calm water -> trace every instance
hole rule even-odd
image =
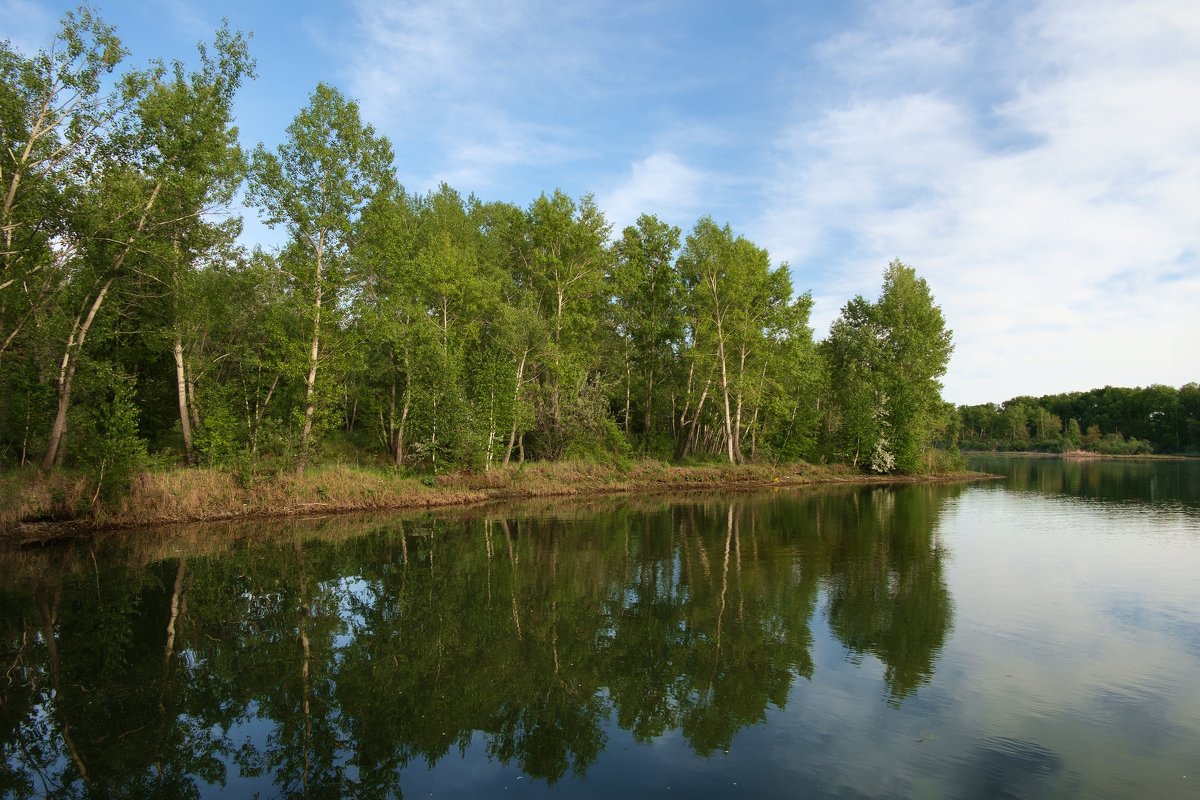
[[[582,505],[477,510],[440,517],[364,519],[145,532],[59,548],[0,554],[0,796],[289,796],[898,797],[1200,797],[1200,463],[1140,463],[1002,459],[976,463],[1007,480],[967,485],[781,492],[723,497],[606,499]]]

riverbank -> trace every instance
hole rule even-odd
[[[481,473],[453,473],[437,476],[399,476],[391,472],[343,466],[311,469],[303,475],[281,474],[245,476],[205,468],[146,473],[135,478],[128,496],[112,503],[96,503],[90,482],[83,477],[59,472],[45,477],[29,471],[0,476],[0,541],[19,544],[67,538],[96,530],[218,520],[464,506],[497,500],[722,489],[727,490],[830,484],[893,484],[984,479],[992,476],[976,472],[875,476],[841,465],[730,465],[676,466],[646,460],[625,468],[577,462],[512,465]]]
[[[975,456],[997,456],[1075,460],[1111,460],[1134,461],[1200,461],[1200,455],[1190,454],[1109,454],[1083,450],[1075,450],[1060,452],[1005,450],[962,450],[963,457]]]

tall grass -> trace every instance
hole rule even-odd
[[[157,470],[135,475],[124,497],[99,501],[92,481],[86,476],[60,472],[44,476],[31,469],[0,475],[0,533],[12,534],[23,528],[28,535],[9,538],[40,538],[37,529],[45,528],[47,537],[64,523],[111,527],[256,517],[462,505],[498,499],[543,497],[827,483],[880,483],[919,480],[911,477],[869,476],[842,465],[721,465],[674,466],[653,459],[616,466],[584,461],[541,462],[509,465],[484,472],[457,472],[435,476],[406,476],[388,468],[365,468],[346,465],[312,468],[299,477],[291,473],[254,474],[202,468]],[[969,477],[969,472],[918,478]]]

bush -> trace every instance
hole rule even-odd
[[[932,451],[931,456],[932,471],[936,473],[944,473],[965,471],[967,467],[966,460],[957,446],[953,446],[947,449],[937,449]]]
[[[194,435],[194,446],[201,464],[210,467],[229,467],[242,460],[246,454],[242,421],[222,405],[215,405],[206,412],[203,425]]]
[[[94,513],[97,500],[113,501],[128,494],[133,477],[145,469],[148,459],[146,443],[138,434],[138,410],[134,400],[135,393],[132,378],[118,373],[111,382],[107,399],[84,413],[82,420],[81,441],[78,462],[95,487],[90,509]]]
[[[1153,452],[1153,448],[1150,442],[1131,437],[1127,441],[1120,433],[1110,433],[1104,435],[1097,441],[1086,448],[1091,451],[1107,455],[1138,455],[1149,454]]]

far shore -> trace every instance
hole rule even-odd
[[[1006,450],[963,450],[962,455],[967,456],[1003,456],[1037,458],[1054,458],[1068,460],[1118,460],[1141,461],[1145,460],[1164,461],[1191,461],[1200,460],[1200,455],[1188,454],[1107,454],[1081,450],[1057,452]]]
[[[476,473],[457,472],[436,476],[404,476],[382,470],[341,466],[312,468],[303,475],[281,474],[242,476],[214,469],[182,469],[142,474],[134,480],[127,497],[110,504],[94,503],[87,478],[65,474],[41,476],[31,472],[0,476],[0,544],[23,545],[84,536],[97,531],[208,521],[298,516],[316,516],[355,512],[444,508],[526,498],[668,493],[702,490],[745,491],[765,488],[831,485],[881,485],[986,480],[1001,476],[969,471],[908,475],[872,475],[844,465],[785,464],[677,466],[644,460],[625,467],[576,462],[516,464]]]

